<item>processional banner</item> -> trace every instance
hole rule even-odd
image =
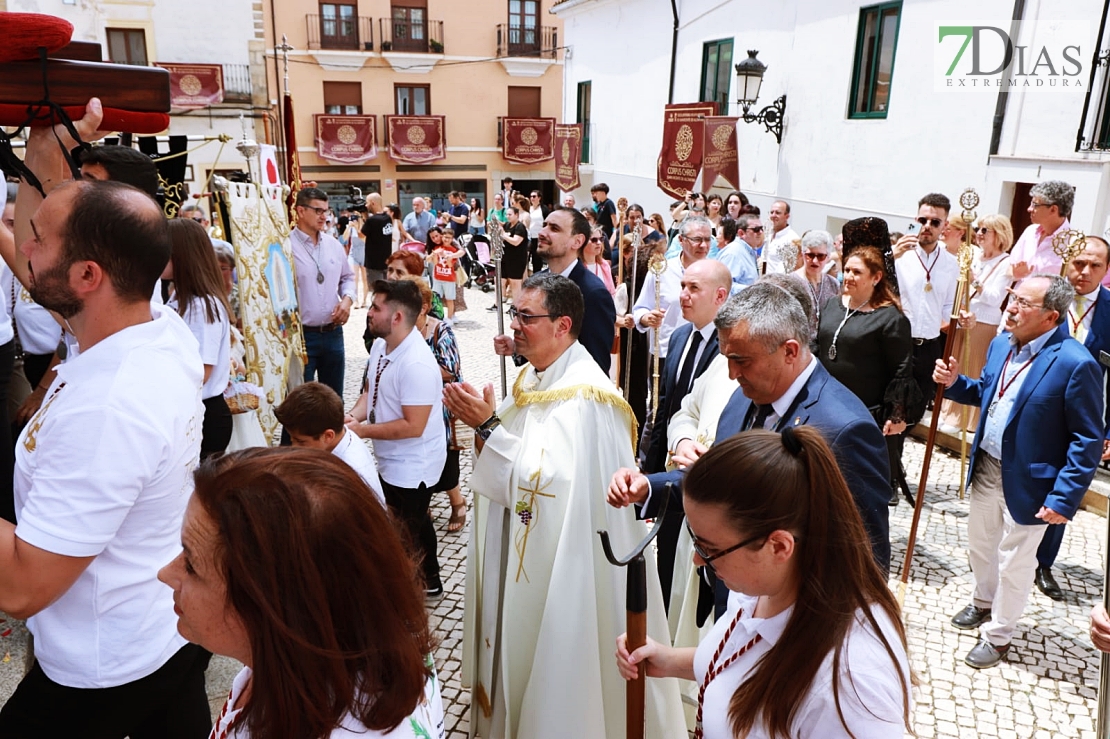
[[[579,166],[583,134],[583,124],[556,124],[555,129],[555,149],[556,153],[555,174],[556,184],[564,191],[576,190],[580,185]]]
[[[250,183],[228,183],[228,198],[237,266],[240,312],[246,349],[247,381],[263,388],[265,396],[258,410],[258,419],[271,445],[277,441],[279,424],[272,409],[284,399],[291,368],[294,364],[299,375],[304,350],[297,298],[289,224],[282,188],[261,186]]]
[[[671,197],[682,199],[693,190],[701,170],[703,151],[704,121],[706,116],[711,116],[717,111],[715,103],[668,104],[664,112],[663,141],[657,165],[657,186]]]
[[[721,117],[713,116],[705,118],[702,172],[702,188],[707,191],[714,185],[718,176],[723,177],[733,189],[739,190],[739,168],[737,142],[737,117]]]

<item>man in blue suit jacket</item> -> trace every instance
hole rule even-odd
[[[809,351],[809,321],[797,300],[783,288],[766,282],[758,282],[728,299],[715,320],[722,352],[729,360],[730,375],[740,386],[722,412],[715,437],[718,441],[753,427],[781,430],[787,426],[808,424],[820,429],[834,452],[870,536],[874,558],[885,569],[889,567],[889,469],[884,438],[865,406],[854,394],[829,375]],[[610,504],[621,506],[634,502],[645,503],[644,514],[651,517],[661,505],[666,483],[670,482],[673,499],[667,506],[681,505],[679,491],[685,470],[646,476],[627,468],[616,472],[607,493]]]
[[[969,555],[974,583],[973,602],[952,618],[952,625],[962,629],[981,628],[981,639],[965,658],[967,665],[980,669],[996,665],[1008,652],[1013,632],[1025,606],[1037,566],[1036,552],[1046,523],[1062,523],[1073,517],[1094,475],[1103,447],[1102,387],[1099,366],[1081,344],[1070,337],[1065,320],[1075,292],[1066,279],[1052,275],[1036,275],[1021,282],[1005,311],[1005,333],[991,342],[982,374],[977,381],[960,375],[955,358],[935,363],[934,380],[947,386],[946,396],[958,402],[980,406],[981,416],[971,454],[969,485],[972,491],[968,523]]]
[[[1075,290],[1076,298],[1068,311],[1067,326],[1072,336],[1085,346],[1097,362],[1102,351],[1110,352],[1110,291],[1100,285],[1107,273],[1110,260],[1110,247],[1100,237],[1088,236],[1086,248],[1070,262],[1067,278]],[[1037,553],[1038,567],[1035,576],[1035,583],[1042,593],[1054,600],[1062,600],[1063,592],[1051,572],[1063,540],[1065,524],[1047,526]],[[1103,446],[1103,460],[1107,458],[1110,451],[1110,397],[1106,397],[1104,421],[1105,439]],[[1107,367],[1100,365],[1105,396],[1109,388],[1107,384]]]
[[[578,339],[605,373],[609,372],[614,341],[616,313],[612,296],[602,281],[582,264],[579,255],[591,234],[591,227],[583,214],[572,208],[556,208],[549,213],[538,238],[537,253],[547,261],[549,271],[567,277],[579,287],[582,293],[585,307],[583,325]],[[495,338],[495,351],[503,356],[515,355],[511,336],[504,335]]]

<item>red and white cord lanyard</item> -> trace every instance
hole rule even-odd
[[[220,726],[230,709],[232,700],[233,693],[229,692],[228,698],[226,699],[219,715],[214,724],[208,739],[227,739],[235,725],[237,721],[233,719],[223,729],[218,731]]]
[[[705,679],[699,687],[695,731],[694,735],[695,739],[703,739],[703,715],[705,692],[712,681],[753,647],[763,638],[757,633],[749,642],[738,651],[731,655],[720,664],[717,663],[733,632],[743,617],[744,612],[741,608],[730,624],[712,657],[708,665]]]

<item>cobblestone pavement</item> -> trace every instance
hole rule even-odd
[[[968,502],[958,498],[959,459],[939,451],[933,458],[916,548],[912,576],[905,598],[905,615],[913,667],[920,683],[916,691],[915,727],[921,738],[1016,737],[1094,737],[1099,661],[1087,635],[1088,611],[1100,596],[1107,520],[1082,510],[1070,526],[1055,571],[1067,598],[1057,604],[1033,589],[1008,659],[996,668],[976,672],[962,661],[975,642],[975,632],[959,632],[947,621],[969,601],[971,585],[966,553]],[[443,686],[449,739],[465,739],[468,731],[470,696],[459,684],[466,552],[470,526],[455,535],[444,532],[451,511],[445,494],[432,500],[446,595],[428,607],[440,644],[435,656]],[[496,315],[486,311],[494,296],[468,289],[469,310],[459,314],[455,328],[460,344],[465,378],[473,384],[498,383],[499,365],[490,341],[496,327]],[[347,358],[346,397],[347,408],[356,400],[367,355],[361,339],[366,311],[355,310],[346,331]],[[0,644],[10,652],[11,660],[0,664],[0,701],[8,696],[21,676],[26,632],[20,622],[6,623],[14,629]],[[894,570],[900,571],[913,512],[904,500],[891,514]],[[209,671],[210,697],[217,712],[237,667],[233,661],[216,657]],[[907,477],[914,482],[919,477],[924,445],[912,439],[906,445]],[[469,501],[469,452],[462,453],[463,490]],[[510,364],[510,384],[516,374]]]

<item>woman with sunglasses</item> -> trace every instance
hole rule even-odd
[[[696,649],[667,647],[652,641],[629,655],[625,635],[617,639],[617,667],[626,679],[634,678],[641,663],[649,677],[677,677],[698,682],[697,739],[788,737],[901,737],[911,728],[911,676],[900,609],[871,553],[868,536],[834,456],[819,432],[807,426],[787,427],[782,433],[754,429],[716,444],[692,465],[684,483],[683,504],[698,566],[705,565],[730,591],[728,609]]]
[[[599,226],[595,226],[591,231],[590,237],[579,251],[579,258],[585,267],[603,282],[611,295],[615,293],[616,289],[614,284],[611,265],[604,257],[605,241],[604,231]]]
[[[972,265],[969,310],[961,312],[953,353],[964,367],[963,348],[965,341],[969,343],[968,358],[965,374],[971,379],[978,379],[985,364],[988,346],[996,334],[1001,321],[1008,290],[1014,280],[1009,252],[1014,242],[1012,225],[1006,215],[992,214],[979,219],[975,232],[975,241],[979,248]],[[958,436],[962,426],[970,436],[978,428],[979,408],[945,400],[942,406],[940,428],[943,432]]]
[[[801,253],[803,265],[792,273],[806,284],[814,301],[815,315],[811,327],[811,344],[816,341],[821,308],[825,303],[839,295],[840,285],[837,279],[828,275],[825,271],[833,241],[831,234],[822,230],[811,230],[803,234],[801,240]]]

